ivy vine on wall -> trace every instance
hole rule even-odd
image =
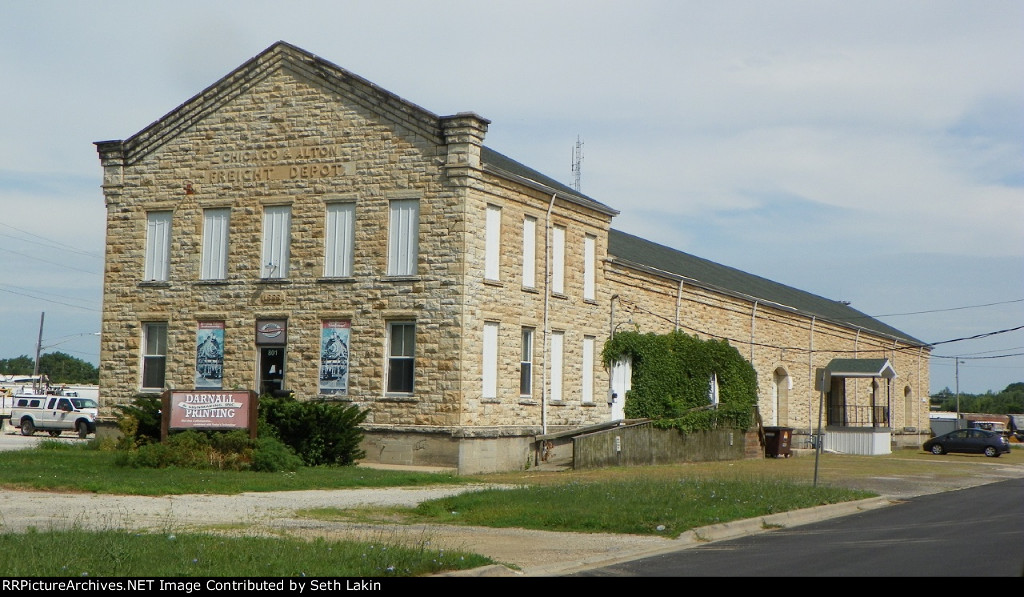
[[[741,356],[738,350],[723,340],[703,340],[680,331],[660,335],[626,332],[617,333],[606,343],[602,353],[602,361],[608,369],[623,356],[632,359],[632,388],[627,394],[624,409],[627,418],[651,418],[656,426],[688,432],[724,427],[746,430],[753,425],[753,413],[757,400],[757,377],[753,366]],[[717,379],[719,401],[716,408],[711,404],[710,395],[712,376]]]

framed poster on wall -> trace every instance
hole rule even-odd
[[[203,389],[221,389],[223,384],[224,336],[224,321],[199,321],[197,327],[196,357],[195,364],[195,387]]]
[[[349,349],[351,326],[351,320],[324,320],[322,324],[320,362],[319,388],[320,394],[337,395],[347,394],[349,374]]]

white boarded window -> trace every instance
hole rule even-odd
[[[552,241],[552,287],[551,292],[559,294],[564,294],[565,254],[565,227],[556,226],[553,228]]]
[[[488,205],[486,210],[485,251],[485,271],[484,278],[490,280],[500,280],[500,254],[501,216],[502,212],[500,207],[492,205]]]
[[[482,394],[483,399],[497,399],[498,361],[499,322],[485,322],[483,333],[483,370],[482,381],[483,383]]]
[[[584,239],[584,260],[583,283],[583,298],[586,300],[595,300],[595,277],[596,255],[596,237],[588,234]]]
[[[261,278],[268,279],[279,279],[288,277],[290,250],[290,225],[291,207],[286,206],[268,206],[264,208],[263,235],[263,241],[261,259]]]
[[[595,337],[591,336],[585,336],[583,341],[582,352],[582,403],[592,403],[594,394],[594,367],[595,345]]]
[[[534,288],[536,285],[535,274],[536,276],[536,235],[537,219],[528,215],[524,220],[523,224],[522,271],[522,286],[528,288]]]
[[[550,377],[550,400],[555,401],[561,401],[563,396],[563,368],[564,332],[560,331],[556,331],[551,334]]]
[[[416,198],[411,200],[392,200],[390,204],[388,259],[388,276],[409,276],[417,274],[419,213],[419,202]]]
[[[172,212],[168,211],[147,213],[147,226],[146,249],[143,280],[148,281],[168,281],[171,225]]]
[[[355,203],[329,203],[326,207],[326,219],[324,277],[348,277],[352,275],[354,243],[354,225]]]
[[[205,280],[221,280],[227,277],[228,236],[230,212],[229,208],[204,209],[203,220],[202,256],[200,279]]]

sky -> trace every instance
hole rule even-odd
[[[793,1],[678,0],[582,1],[375,0],[369,1],[0,1],[0,359],[60,351],[98,365],[105,219],[97,141],[129,138],[276,42],[284,40],[372,82],[439,116],[471,111],[492,121],[484,144],[571,187],[575,148],[581,144],[580,191],[622,212],[611,223],[616,229],[852,306],[934,347],[930,368],[931,392],[995,393],[1024,378],[1024,5],[1019,0]]]

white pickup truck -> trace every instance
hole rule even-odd
[[[76,431],[79,437],[85,439],[87,435],[96,431],[96,419],[98,415],[98,403],[93,399],[70,396],[35,394],[16,394],[11,398],[10,419],[12,426],[20,428],[21,435],[30,436],[38,430],[47,432],[54,437],[59,436],[64,431]]]

